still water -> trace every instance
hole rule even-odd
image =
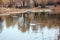
[[[60,22],[59,15],[55,15],[51,14],[50,15],[42,14],[34,13],[36,14],[20,14],[16,15],[2,16],[0,18],[0,40],[58,40],[59,30]]]

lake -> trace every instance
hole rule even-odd
[[[59,38],[58,37],[60,33],[60,18],[59,20],[60,16],[58,13],[58,15],[54,14],[41,14],[37,13],[33,14],[32,13],[30,14],[24,13],[26,14],[19,14],[6,16],[0,16],[0,40],[58,40]]]

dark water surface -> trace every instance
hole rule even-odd
[[[58,40],[58,36],[60,32],[59,33],[60,29],[59,31],[60,26],[60,22],[59,15],[57,15],[49,14],[51,15],[47,14],[19,14],[17,15],[3,16],[0,17],[0,40]],[[21,17],[21,15],[22,15],[22,16]]]

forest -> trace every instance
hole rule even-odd
[[[60,5],[60,0],[0,0],[0,7],[36,7],[44,5],[53,5],[57,4]]]

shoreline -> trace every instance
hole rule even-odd
[[[24,13],[28,13],[33,12],[31,13],[40,12],[45,12],[57,14],[60,14],[60,8],[59,10],[57,9],[54,10],[53,8],[21,8],[23,9],[15,8],[0,8],[0,15],[6,15],[15,14]],[[58,10],[57,11],[59,12],[54,13],[54,11]]]

